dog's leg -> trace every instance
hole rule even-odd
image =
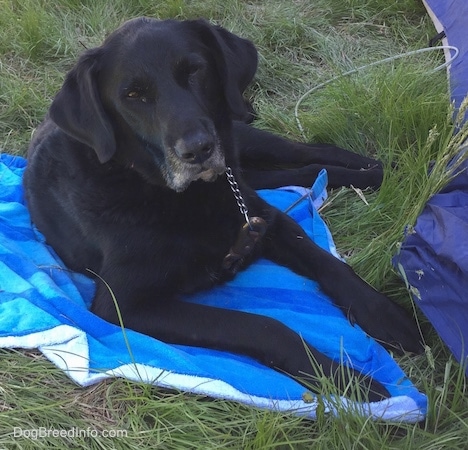
[[[157,299],[157,292],[152,297],[132,299],[129,309],[121,304],[121,310],[124,326],[151,336],[168,343],[209,348],[249,356],[267,366],[293,377],[307,388],[318,393],[323,391],[320,378],[324,376],[330,379],[337,387],[340,393],[348,395],[357,387],[360,391],[359,395],[372,401],[377,401],[389,396],[388,392],[381,384],[369,377],[364,376],[351,368],[346,368],[335,362],[304,342],[299,335],[275,319],[245,312],[212,307],[174,299]],[[101,289],[96,298],[93,310],[108,321],[118,324],[117,316],[105,289]],[[114,293],[118,302],[120,296]]]
[[[234,122],[234,135],[240,152],[241,166],[243,170],[243,177],[254,189],[265,188],[271,188],[288,185],[296,185],[311,186],[321,168],[327,168],[330,187],[348,186],[352,185],[361,188],[372,187],[376,188],[380,186],[383,176],[383,170],[380,162],[334,146],[325,144],[307,144],[291,141],[267,132],[239,122]]]
[[[347,187],[351,186],[364,189],[368,187],[376,188],[381,185],[383,178],[383,172],[381,169],[363,170],[358,170],[335,166],[316,164],[311,164],[306,166],[295,168],[276,169],[266,170],[258,170],[251,168],[242,168],[242,175],[244,180],[254,189],[271,189],[286,186],[299,186],[310,187],[313,183],[322,169],[326,169],[328,176],[328,187],[331,188]]]
[[[356,322],[369,334],[388,348],[398,351],[405,350],[417,353],[421,351],[420,337],[416,325],[403,308],[398,305],[382,294],[378,292],[357,275],[352,268],[321,248],[308,238],[300,226],[288,216],[279,212],[273,219],[262,242],[265,257],[290,268],[297,273],[317,281],[322,289],[342,310],[352,323]]]

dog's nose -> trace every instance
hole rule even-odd
[[[198,164],[202,163],[210,157],[214,149],[214,139],[208,134],[204,132],[195,132],[187,135],[177,141],[175,147],[175,152],[180,159],[188,163],[194,164]]]

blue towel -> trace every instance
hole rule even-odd
[[[352,408],[353,412],[374,418],[410,422],[421,421],[425,416],[428,400],[411,383],[389,354],[358,327],[352,327],[343,315],[319,289],[316,283],[295,274],[266,260],[259,261],[237,276],[235,280],[212,290],[189,297],[191,301],[268,315],[277,318],[298,332],[313,345],[330,356],[339,360],[345,355],[350,364],[365,374],[371,374],[386,386],[393,397],[379,402],[358,403],[342,398],[326,400],[307,395],[305,388],[290,378],[245,357],[218,351],[166,344],[144,335],[107,323],[88,311],[94,291],[94,282],[83,275],[68,271],[52,249],[46,245],[40,233],[31,226],[29,215],[24,203],[21,181],[26,164],[23,158],[2,154],[0,161],[0,346],[6,348],[37,348],[79,385],[87,386],[109,377],[124,377],[165,387],[240,402],[257,407],[293,412],[315,419],[317,406],[325,404],[325,410],[338,415],[337,405]],[[330,251],[335,252],[329,231],[315,209],[326,196],[326,172],[322,172],[312,189],[294,188],[260,191],[263,198],[283,210],[305,195],[305,200],[295,205],[289,213],[319,245]]]

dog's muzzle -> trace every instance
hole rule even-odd
[[[166,167],[163,174],[167,184],[170,188],[178,192],[184,191],[193,181],[200,180],[207,182],[214,182],[220,175],[224,174],[226,165],[224,155],[219,146],[216,146],[210,157],[201,164],[189,163],[181,159],[172,152],[172,156],[168,156],[166,163]]]

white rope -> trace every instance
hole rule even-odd
[[[299,118],[299,108],[304,99],[314,92],[335,81],[341,78],[371,67],[390,62],[403,58],[426,52],[437,50],[453,50],[455,53],[443,64],[434,69],[429,73],[433,73],[449,66],[459,55],[459,50],[457,47],[449,45],[442,45],[440,46],[424,48],[400,54],[367,64],[343,73],[315,86],[302,95],[297,102],[295,108],[294,112],[297,125],[304,139],[306,139],[305,133]]]

